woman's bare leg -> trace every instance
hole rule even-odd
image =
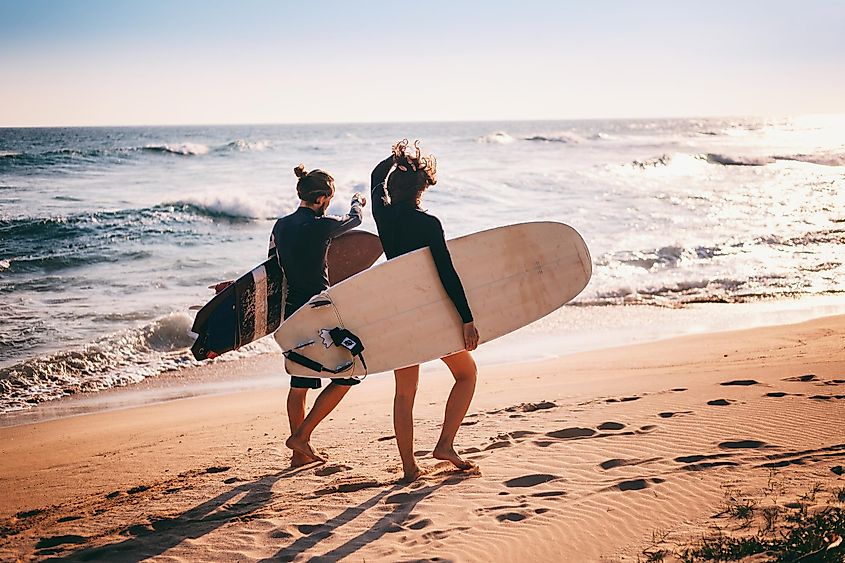
[[[408,482],[416,480],[422,473],[416,462],[413,451],[414,431],[413,410],[415,397],[418,386],[419,374],[419,365],[394,370],[395,378],[395,392],[393,413],[395,434],[404,472],[403,480]]]
[[[461,458],[454,449],[454,439],[466,414],[474,394],[477,376],[477,368],[471,353],[463,351],[452,355],[442,358],[451,371],[455,381],[447,402],[441,434],[432,455],[437,459],[447,460],[453,463],[456,467],[466,470],[475,466],[474,464]]]

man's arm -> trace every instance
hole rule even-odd
[[[320,217],[320,223],[325,230],[324,235],[326,239],[334,238],[362,224],[362,208],[367,202],[357,193],[353,195],[349,213],[341,217],[326,216]]]

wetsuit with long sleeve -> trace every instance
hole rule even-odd
[[[473,317],[462,284],[452,262],[445,240],[444,232],[440,220],[418,208],[415,202],[394,202],[388,205],[385,201],[386,193],[385,181],[394,161],[391,156],[377,165],[371,174],[371,197],[373,214],[386,257],[390,259],[421,248],[429,247],[442,284],[464,323],[473,322]]]
[[[285,276],[287,287],[287,296],[284,309],[284,318],[288,317],[312,298],[329,287],[327,259],[328,249],[332,239],[360,225],[362,221],[361,205],[356,198],[352,203],[349,213],[342,217],[319,215],[309,207],[300,207],[293,213],[277,220],[271,235],[269,257],[276,256]],[[291,386],[295,388],[320,388],[320,380],[315,378],[306,378],[291,376]],[[358,383],[356,379],[333,379],[337,384],[351,385]]]
[[[289,316],[311,298],[329,287],[327,260],[328,249],[332,239],[360,225],[362,220],[360,204],[356,200],[347,215],[342,217],[319,215],[309,207],[300,207],[292,214],[277,220],[272,232],[270,247],[270,254],[275,254],[285,275],[287,286],[287,299],[285,305],[285,317]]]

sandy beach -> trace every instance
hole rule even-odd
[[[418,457],[429,473],[419,482],[403,486],[391,421],[392,378],[376,376],[354,390],[315,434],[314,444],[329,455],[329,463],[289,469],[283,379],[275,386],[170,401],[0,429],[0,560],[32,559],[134,561],[149,558],[165,561],[276,560],[635,561],[658,551],[669,557],[717,528],[728,534],[756,529],[756,521],[733,518],[730,508],[748,501],[760,515],[767,503],[784,512],[836,504],[845,452],[845,315],[796,324],[700,335],[567,356],[554,360],[482,367],[476,396],[458,439],[459,449],[479,464],[479,471],[467,475],[431,458],[451,377],[445,369],[423,374],[416,407]],[[278,373],[277,357],[263,356],[202,369],[227,370],[227,378]]]

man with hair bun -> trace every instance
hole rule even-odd
[[[335,192],[334,181],[330,173],[317,169],[307,172],[301,163],[293,170],[297,177],[297,194],[300,200],[299,208],[293,213],[276,221],[270,240],[270,257],[275,255],[284,274],[287,287],[283,317],[288,317],[313,297],[328,288],[327,251],[332,239],[360,225],[362,221],[362,208],[367,202],[358,192],[353,195],[349,212],[344,217],[334,217],[325,214]],[[308,389],[321,387],[321,379],[291,376],[291,386],[287,399],[287,410],[291,433],[285,445],[293,451],[291,466],[297,466],[325,460],[310,444],[311,435],[315,428],[337,405],[352,386],[360,382],[356,379],[334,379],[318,396],[310,412],[305,416],[306,397]]]

